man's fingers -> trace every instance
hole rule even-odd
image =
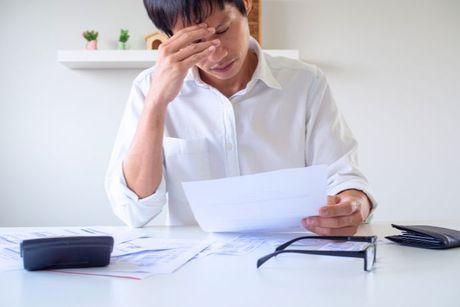
[[[361,207],[363,203],[361,198],[353,197],[349,197],[342,195],[329,196],[327,205],[320,208],[319,212],[319,216],[311,216],[302,220],[302,223],[305,228],[317,234],[330,236],[335,235],[351,235],[355,234],[359,225],[363,223],[364,217]]]
[[[197,53],[199,53],[212,46],[216,46],[216,47],[220,44],[220,40],[215,39],[217,40],[201,42],[201,43],[192,44],[182,49],[171,57],[175,61],[182,61],[193,55]]]
[[[327,196],[327,205],[334,205],[338,203],[340,201],[340,197],[336,195],[332,195]]]
[[[334,205],[329,205],[321,207],[319,211],[319,215],[323,217],[330,217],[343,216],[350,215],[357,211],[359,207],[359,202],[355,200],[351,201],[349,201],[342,203],[341,203]]]
[[[206,49],[187,58],[181,62],[186,68],[190,68],[191,67],[203,59],[216,50],[216,48],[215,46],[211,46],[207,48]]]
[[[203,28],[207,28],[207,24],[203,23],[201,24],[195,25],[188,27],[182,29],[178,31],[165,42],[162,44],[169,44],[176,40],[178,37],[187,32],[189,32],[197,30]]]
[[[215,33],[215,28],[198,28],[198,29],[191,31],[183,33],[182,34],[178,36],[178,38],[173,41],[169,43],[167,47],[173,52],[176,52],[188,46],[193,43],[207,38]]]
[[[351,226],[339,228],[326,228],[314,226],[310,227],[312,228],[306,228],[310,231],[323,236],[350,236],[355,235],[358,229],[358,226]]]
[[[314,216],[308,217],[303,220],[304,226],[308,227],[311,226],[317,227],[336,228],[340,228],[350,226],[356,226],[362,224],[363,220],[361,213],[359,211],[350,215],[334,217],[328,217]]]

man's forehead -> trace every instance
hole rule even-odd
[[[232,6],[227,4],[226,4],[224,8],[225,9],[214,8],[213,12],[203,20],[201,22],[199,21],[193,22],[193,24],[186,24],[187,20],[181,20],[183,19],[179,16],[175,27],[173,28],[173,32],[176,32],[186,27],[201,23],[206,23],[209,25],[207,26],[217,27],[223,24],[231,17],[232,13]]]

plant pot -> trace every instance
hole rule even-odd
[[[86,48],[88,50],[97,50],[97,40],[92,40],[88,42],[87,41]]]
[[[129,49],[129,46],[127,42],[118,42],[118,50],[125,50]]]

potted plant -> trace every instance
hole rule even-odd
[[[127,42],[129,38],[130,37],[129,32],[127,29],[121,29],[119,38],[118,47],[119,50],[125,50],[129,48]]]
[[[87,40],[86,49],[89,50],[97,50],[97,44],[98,32],[97,32],[93,30],[89,31],[89,30],[82,33],[83,37]]]

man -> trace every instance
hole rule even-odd
[[[367,181],[357,169],[356,156],[356,143],[344,120],[340,117],[323,73],[315,66],[282,57],[271,57],[263,53],[259,45],[249,34],[247,14],[251,9],[252,0],[198,0],[192,1],[170,0],[144,0],[145,7],[154,24],[170,37],[159,49],[159,56],[155,66],[144,71],[135,79],[117,138],[106,179],[106,189],[115,213],[128,225],[141,227],[158,214],[168,203],[168,225],[196,224],[180,182],[236,176],[285,168],[302,167],[318,164],[329,165],[328,184],[328,201],[314,217],[306,217],[301,221],[305,228],[320,235],[353,235],[360,224],[369,218],[369,213],[375,205],[369,192]]]

